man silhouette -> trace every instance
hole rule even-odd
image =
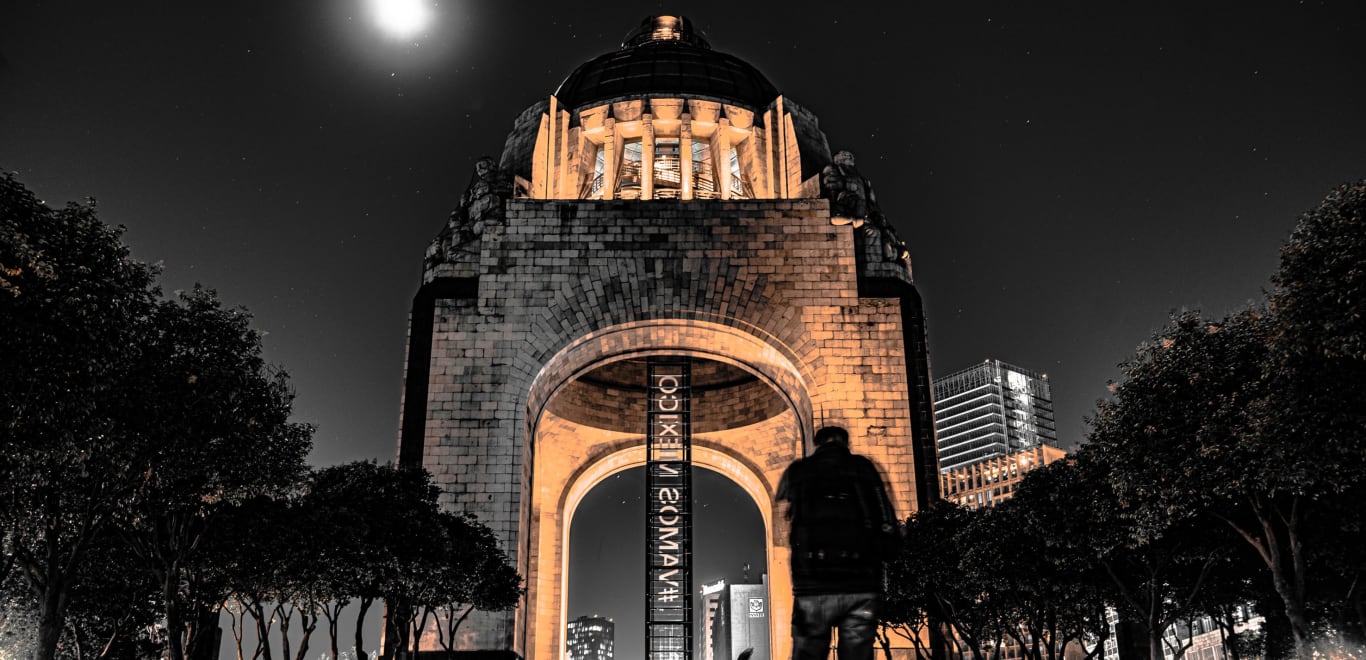
[[[850,452],[848,431],[829,425],[815,434],[815,450],[810,456],[793,462],[782,475],[776,496],[789,504],[791,563],[794,599],[792,625],[794,660],[823,660],[829,654],[831,629],[838,628],[838,660],[871,660],[883,589],[884,534],[895,534],[895,517],[881,475],[870,460]]]

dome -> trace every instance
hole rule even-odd
[[[685,17],[656,16],[646,18],[637,29],[628,34],[619,50],[597,57],[580,66],[566,78],[554,94],[566,109],[578,109],[591,105],[642,97],[668,97],[703,99],[724,102],[758,111],[764,110],[778,95],[777,89],[757,69],[737,57],[712,50],[709,43],[692,29],[691,22]]]

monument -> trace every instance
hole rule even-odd
[[[671,440],[659,421],[673,368],[687,366],[690,463],[724,474],[752,497],[764,520],[769,580],[771,657],[788,657],[791,596],[784,522],[773,494],[785,465],[810,451],[814,428],[831,423],[849,428],[856,451],[876,461],[902,516],[939,497],[924,319],[906,248],[883,215],[870,182],[848,152],[832,153],[814,114],[781,94],[756,68],[713,48],[684,17],[658,16],[645,19],[619,47],[576,68],[553,93],[518,116],[498,160],[481,159],[447,225],[427,250],[421,287],[412,305],[398,454],[401,464],[425,466],[441,486],[443,507],[470,512],[492,528],[526,580],[526,598],[514,612],[479,615],[464,623],[460,648],[503,656],[554,660],[565,656],[568,537],[577,505],[595,484],[626,468],[662,465],[659,479],[673,475],[656,450]],[[652,511],[666,531],[676,512],[663,498]],[[649,547],[658,554],[675,551],[662,537]]]

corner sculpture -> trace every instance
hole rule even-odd
[[[512,196],[511,181],[491,157],[485,156],[476,161],[474,174],[456,206],[452,211],[445,226],[428,250],[426,267],[429,269],[439,263],[456,261],[471,257],[477,259],[479,252],[479,241],[488,222],[503,219],[504,201]]]
[[[909,255],[904,242],[898,236],[878,205],[871,182],[859,172],[855,165],[855,155],[847,150],[842,150],[833,155],[831,164],[824,167],[821,174],[821,195],[830,201],[832,221],[842,225],[851,223],[857,228],[861,228],[865,235],[876,239],[881,249],[877,251],[882,261],[909,263]]]

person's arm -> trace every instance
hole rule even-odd
[[[880,475],[878,475],[878,492],[880,505],[882,509],[884,522],[890,523],[894,525],[900,522],[890,501],[885,484],[882,480]]]
[[[791,475],[795,462],[786,468],[781,477],[775,496],[776,500],[781,503],[786,503],[786,506],[780,505],[782,510],[784,519],[791,520],[792,510]]]
[[[899,521],[890,500],[886,486],[879,471],[871,461],[866,461],[865,466],[866,474],[865,479],[870,485],[874,485],[882,524],[895,524]]]

